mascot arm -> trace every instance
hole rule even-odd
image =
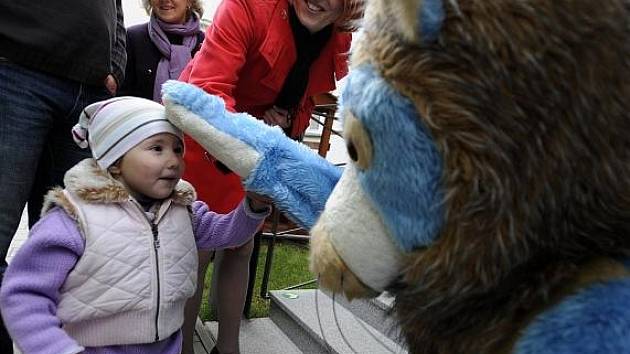
[[[163,85],[163,101],[166,107],[166,116],[176,126],[196,141],[210,153],[242,178],[245,189],[270,197],[278,208],[299,225],[307,229],[311,228],[324,208],[325,203],[341,175],[341,170],[316,154],[307,147],[290,139],[277,127],[270,127],[246,113],[233,113],[226,110],[223,100],[187,83],[173,81],[169,81]]]
[[[630,279],[622,278],[595,284],[576,293],[537,317],[524,331],[514,350],[515,354],[593,353],[630,353],[630,307],[627,302],[630,297]]]

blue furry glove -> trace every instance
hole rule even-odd
[[[316,154],[307,147],[290,139],[277,127],[270,127],[246,113],[233,113],[226,110],[222,99],[206,93],[193,85],[176,81],[168,81],[162,86],[163,100],[166,107],[166,116],[175,125],[195,140],[211,154],[242,178],[245,189],[270,197],[278,208],[299,225],[307,229],[311,228],[324,208],[325,203],[341,175],[341,170]]]

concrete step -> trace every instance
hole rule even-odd
[[[307,290],[280,290],[271,292],[271,302],[270,317],[304,353],[333,353],[337,354],[354,353],[406,353],[406,350],[369,324],[354,315],[342,305],[333,302],[331,297],[318,290],[309,289]]]
[[[343,306],[355,315],[395,342],[402,342],[399,329],[395,320],[391,312],[394,299],[389,293],[385,292],[373,299],[356,299],[349,301],[342,295],[336,293],[333,300]],[[331,293],[325,292],[329,297],[334,297]]]
[[[194,354],[207,354],[211,351],[214,346],[215,342],[212,337],[209,331],[203,324],[200,318],[198,316],[195,325],[195,331],[193,337],[193,348]]]
[[[241,354],[297,354],[302,352],[270,318],[257,318],[248,320],[244,318],[241,322],[240,339],[240,350]],[[214,321],[210,322],[205,322],[204,325],[209,331],[213,341],[216,341],[218,330],[218,322]]]

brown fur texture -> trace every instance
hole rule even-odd
[[[618,0],[584,1],[557,0],[535,1],[480,0],[444,1],[446,17],[442,31],[434,43],[412,42],[409,36],[395,30],[399,25],[388,0],[376,0],[367,11],[365,36],[353,54],[353,66],[372,64],[390,84],[414,102],[420,116],[431,132],[444,159],[445,223],[435,243],[411,254],[400,283],[393,290],[396,297],[395,312],[412,353],[509,353],[514,337],[533,315],[548,306],[567,286],[589,272],[594,260],[630,254],[630,2]]]

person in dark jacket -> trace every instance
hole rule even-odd
[[[146,23],[133,26],[127,29],[127,58],[126,79],[119,92],[121,96],[134,96],[151,99],[157,102],[161,101],[160,91],[162,83],[169,79],[177,79],[184,68],[199,49],[203,41],[204,35],[200,27],[200,19],[203,13],[203,8],[200,0],[173,0],[169,1],[151,0],[143,0],[143,4],[151,19]]]
[[[63,173],[79,161],[90,156],[90,152],[81,149],[74,144],[70,131],[84,107],[91,103],[113,96],[124,79],[126,58],[124,25],[121,1],[34,0],[30,1],[0,1],[0,194],[4,199],[0,206],[0,280],[6,268],[5,259],[13,236],[20,222],[23,209],[28,201],[29,224],[33,225],[39,217],[44,194],[50,187],[63,184]],[[12,343],[2,324],[0,324],[0,353],[12,353]]]

